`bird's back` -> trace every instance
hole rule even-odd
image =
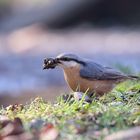
[[[81,67],[78,69],[68,69],[64,70],[65,76],[65,78],[68,84],[73,91],[77,91],[86,92],[87,90],[90,92],[95,92],[99,95],[103,95],[103,94],[108,92],[112,90],[116,84],[124,81],[127,79],[131,79],[132,77],[126,75],[112,68],[103,66],[99,64],[93,62],[89,60],[86,60],[85,63],[86,65]]]
[[[118,80],[129,79],[130,77],[125,74],[121,73],[121,72],[110,67],[103,66],[92,61],[88,60],[86,60],[86,64],[85,66],[81,68],[80,72],[80,76],[86,79],[93,80]]]

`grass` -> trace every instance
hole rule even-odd
[[[81,140],[103,139],[107,135],[114,132],[121,130],[127,129],[131,127],[140,125],[140,82],[135,82],[129,81],[119,85],[110,93],[103,96],[98,99],[95,98],[91,104],[83,102],[83,100],[79,101],[75,101],[71,99],[70,101],[64,101],[60,96],[55,103],[50,103],[43,100],[42,98],[38,97],[34,100],[24,106],[20,105],[21,104],[14,106],[10,106],[6,108],[1,108],[0,113],[1,115],[5,115],[12,119],[16,117],[21,118],[24,123],[25,128],[29,131],[29,124],[31,120],[41,118],[47,122],[51,123],[58,129],[59,133],[59,139],[66,140],[64,139],[71,140],[76,139]]]

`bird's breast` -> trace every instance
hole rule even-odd
[[[64,75],[65,79],[69,86],[73,91],[76,91],[80,82],[80,80],[79,69],[75,69],[71,68],[72,69],[65,69],[64,71]]]
[[[93,92],[91,93],[95,92],[102,95],[103,94],[108,92],[113,89],[115,82],[116,81],[110,80],[89,80],[81,77],[79,71],[81,69],[67,69],[65,70],[64,71],[64,76],[66,81],[71,89],[74,91],[86,92],[88,90],[90,93]]]

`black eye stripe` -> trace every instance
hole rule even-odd
[[[71,61],[71,59],[70,58],[66,58],[62,57],[64,58],[57,58],[57,60],[67,61]]]
[[[70,59],[68,58],[63,58],[60,60],[66,61],[70,61]]]
[[[64,57],[65,58],[59,58],[59,60],[66,61],[77,61],[77,60],[72,58],[68,58]]]
[[[62,57],[64,58],[58,58],[58,60],[67,61],[74,61],[85,66],[86,65],[85,62],[77,60],[77,59],[72,58],[68,58],[64,57],[66,58]]]

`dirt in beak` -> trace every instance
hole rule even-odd
[[[46,69],[53,69],[57,66],[58,62],[58,60],[56,59],[51,58],[47,58],[45,59],[44,60],[43,66],[43,70]]]

